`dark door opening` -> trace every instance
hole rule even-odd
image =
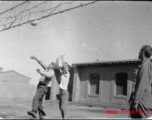
[[[45,96],[45,100],[50,100],[51,87],[47,87],[48,89],[48,90]]]

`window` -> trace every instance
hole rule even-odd
[[[115,80],[116,84],[116,95],[122,95],[126,96],[127,94],[127,81],[128,77],[127,73],[117,73],[116,76],[116,82]]]
[[[100,75],[98,74],[94,74],[96,73],[90,75],[90,82],[89,80],[90,84],[90,94],[99,94],[99,85]]]

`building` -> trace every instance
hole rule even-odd
[[[1,87],[0,94],[0,99],[17,99],[32,100],[33,96],[34,95],[36,90],[36,86],[29,84],[29,83],[31,80],[31,78],[23,75],[13,70],[9,71],[1,71],[0,74],[0,89]]]
[[[13,70],[9,71],[6,71],[2,72],[4,71],[0,72],[0,82],[14,83],[21,84],[29,84],[29,83],[31,80],[31,78],[23,75]]]
[[[84,104],[100,106],[109,107],[124,108],[128,108],[128,101],[130,97],[132,89],[133,81],[135,80],[136,70],[141,61],[137,60],[122,60],[120,61],[104,61],[100,62],[100,61],[85,63],[76,63],[72,65],[73,67],[73,88],[72,101],[76,103],[80,103]]]

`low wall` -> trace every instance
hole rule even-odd
[[[0,99],[12,99],[16,100],[19,99],[28,100],[32,100],[34,95],[35,95],[36,90],[36,86],[29,84],[20,84],[14,83],[0,82]]]

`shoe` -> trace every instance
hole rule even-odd
[[[36,118],[36,113],[32,111],[29,111],[26,113],[34,118]]]

